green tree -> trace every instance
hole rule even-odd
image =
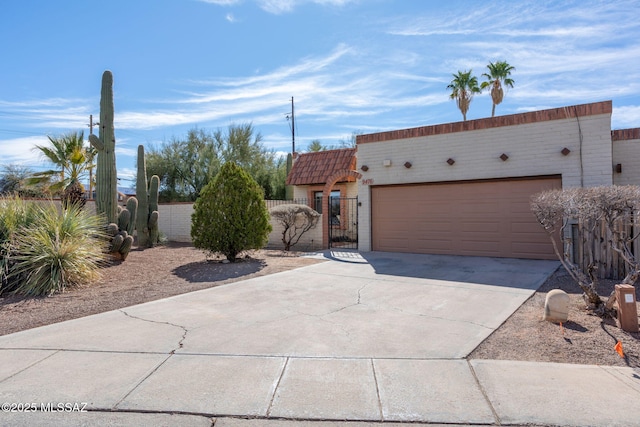
[[[318,152],[327,150],[327,147],[323,146],[320,140],[316,139],[311,141],[307,148],[308,153],[309,152]]]
[[[55,193],[64,192],[68,187],[73,186],[79,187],[81,192],[84,191],[80,181],[88,172],[93,166],[94,155],[91,150],[84,146],[84,135],[82,131],[79,132],[71,132],[58,137],[47,136],[50,142],[50,146],[40,145],[36,145],[35,149],[40,151],[43,157],[54,165],[54,169],[38,172],[34,174],[27,181],[27,185],[34,185],[46,183],[50,183],[49,189]]]
[[[186,139],[178,139],[174,137],[169,143],[165,143],[159,148],[152,147],[146,155],[146,164],[149,177],[157,174],[160,179],[160,201],[195,201],[199,195],[202,189],[219,170],[221,161],[219,154],[221,149],[213,135],[201,129],[193,129],[188,132]]]
[[[204,186],[218,173],[221,165],[227,162],[235,162],[248,172],[262,187],[266,198],[273,198],[284,186],[284,178],[280,183],[281,175],[279,171],[281,162],[273,151],[267,150],[262,143],[262,136],[256,132],[251,124],[231,124],[225,132],[219,129],[212,133],[199,129],[190,130],[186,139],[175,138],[158,148],[151,148],[146,156],[148,174],[159,176],[161,184],[160,193],[160,201],[195,201]]]
[[[481,92],[478,83],[476,76],[472,76],[472,70],[462,72],[459,70],[457,74],[453,74],[453,78],[451,82],[446,88],[451,90],[450,98],[456,100],[457,105],[463,116],[463,120],[466,121],[466,115],[474,95]]]
[[[481,74],[488,80],[481,83],[480,88],[484,90],[488,87],[492,87],[490,93],[493,101],[492,108],[492,112],[491,117],[495,116],[495,107],[502,102],[504,95],[503,86],[512,88],[514,84],[514,80],[510,78],[511,72],[516,69],[505,61],[497,61],[494,63],[490,62],[487,66],[489,72]]]
[[[247,172],[233,162],[227,162],[222,167],[218,175],[204,187],[194,205],[194,212],[192,216],[191,235],[194,246],[210,254],[221,253],[231,262],[235,261],[238,254],[243,251],[263,248],[268,241],[268,236],[272,228],[269,221],[269,214],[264,201],[262,188],[258,184]]]

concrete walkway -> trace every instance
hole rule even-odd
[[[512,425],[623,426],[640,425],[640,372],[627,368],[484,360],[468,360],[464,358],[533,293],[558,266],[556,262],[379,253],[331,252],[328,262],[0,337],[0,402],[58,409],[60,403],[62,412],[2,412],[0,425],[190,425],[243,426],[343,425],[356,426],[382,422],[452,423],[462,425]],[[89,412],[63,412],[83,409]]]

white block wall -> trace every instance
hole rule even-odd
[[[371,251],[371,221],[370,186],[382,185],[520,177],[546,175],[561,175],[563,187],[612,185],[612,153],[610,117],[611,113],[575,118],[553,120],[484,129],[446,133],[437,135],[373,142],[358,143],[358,169],[367,164],[369,170],[365,172],[360,170],[362,177],[358,195],[361,206],[359,213],[359,250]],[[565,147],[572,151],[566,156],[560,153]],[[510,157],[505,162],[499,158],[503,153]],[[409,170],[402,165],[408,161],[413,164]],[[453,166],[446,163],[449,158],[456,160]],[[391,166],[384,166],[384,161],[391,161]]]
[[[613,142],[613,152],[612,167],[620,163],[622,167],[622,173],[618,173],[614,172],[613,177],[614,184],[619,185],[640,185],[640,139],[633,139],[629,140],[619,140]]]
[[[170,241],[191,243],[192,239],[190,234],[191,218],[193,211],[193,203],[175,203],[171,204],[159,204],[159,229]],[[313,229],[303,235],[298,244],[293,247],[293,250],[299,250],[308,251],[321,249],[322,245],[322,216],[317,226]],[[279,249],[283,248],[284,246],[281,240],[282,236],[282,226],[275,221],[271,221],[273,229],[269,236],[269,240],[268,247]]]
[[[191,242],[190,227],[191,229],[191,216],[194,210],[193,203],[174,203],[170,204],[158,204],[159,216],[158,225],[160,232],[164,234],[170,241],[181,242]]]

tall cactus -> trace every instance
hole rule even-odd
[[[108,223],[107,230],[112,239],[110,253],[125,261],[131,248],[133,241],[131,234],[133,220],[137,201],[128,201],[126,210],[117,205],[117,176],[115,150],[113,85],[113,74],[108,70],[103,73],[100,106],[100,127],[98,137],[90,134],[89,139],[92,146],[96,148],[97,152],[96,189],[96,211],[106,217]]]
[[[99,136],[90,135],[89,140],[92,146],[96,148],[97,152],[96,187],[96,211],[105,215],[109,223],[117,223],[117,177],[115,151],[114,114],[113,87],[113,74],[108,70],[103,73],[101,93],[100,108]]]
[[[138,146],[137,168],[136,195],[139,201],[136,221],[136,225],[139,247],[151,247],[159,242],[158,219],[159,215],[158,211],[159,177],[156,175],[152,176],[149,185],[147,184],[146,165],[143,145]]]

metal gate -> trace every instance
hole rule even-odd
[[[333,248],[358,249],[358,197],[352,198],[330,197],[329,202],[328,223],[329,239],[329,247]]]

